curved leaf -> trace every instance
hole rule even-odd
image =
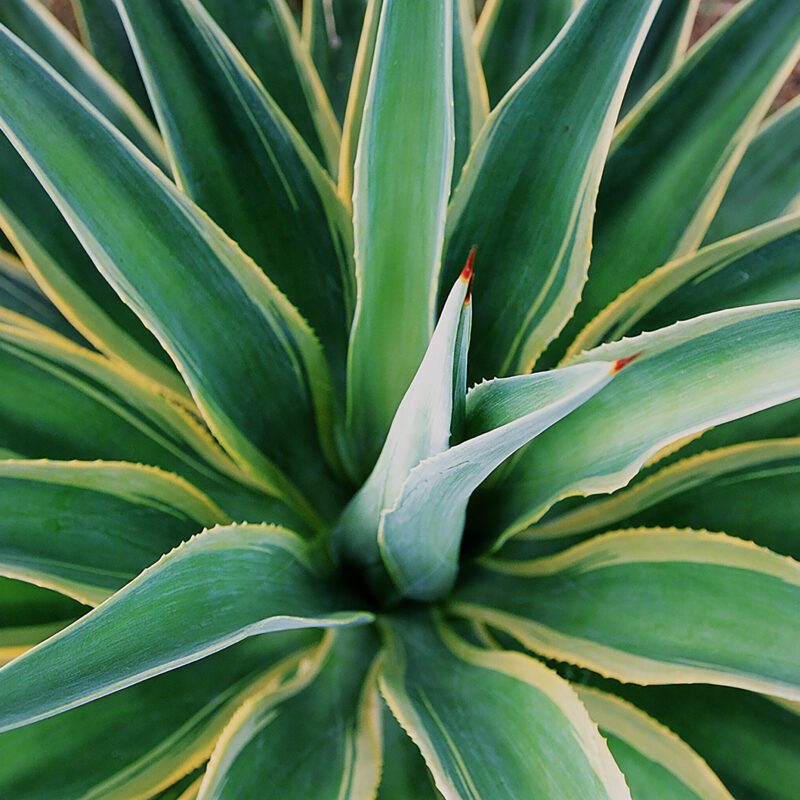
[[[486,651],[471,647],[425,613],[388,619],[382,626],[389,644],[380,678],[381,690],[391,709],[422,752],[441,793],[448,798],[488,798],[498,796],[498,786],[507,797],[568,797],[577,800],[630,799],[626,785],[602,738],[570,686],[542,664],[522,654]]]
[[[231,797],[256,797],[262,792],[266,775],[272,796],[321,800],[359,800],[374,796],[380,777],[380,700],[369,672],[377,651],[377,637],[371,629],[357,628],[328,635],[313,662],[300,669],[296,677],[276,690],[254,694],[241,706],[216,745],[199,792],[200,800]]]
[[[690,51],[685,60],[666,76],[618,128],[598,196],[590,278],[570,329],[575,332],[617,295],[666,261],[693,251],[700,243],[733,173],[774,98],[800,56],[800,20],[794,0],[754,0],[739,5]]]
[[[800,564],[744,541],[720,534],[684,530],[636,529],[605,534],[556,555],[530,561],[488,561],[477,567],[456,592],[451,610],[508,632],[529,648],[551,658],[574,663],[620,680],[641,683],[709,683],[733,686],[800,699],[800,633],[793,619],[800,596]]]
[[[475,34],[476,42],[482,60],[492,106],[496,105],[550,44],[564,25],[573,8],[573,0],[488,0],[481,12]]]
[[[610,497],[593,501],[539,523],[529,537],[533,540],[578,536],[613,528],[651,526],[701,528],[750,539],[774,551],[800,559],[800,438],[752,442],[710,451],[672,463],[629,488]],[[516,546],[524,541],[526,532],[512,540]]]
[[[470,372],[473,380],[528,371],[534,360],[566,322],[581,293],[588,266],[594,200],[624,88],[657,4],[648,0],[587,0],[570,20],[545,58],[535,64],[492,112],[479,137],[454,194],[448,215],[446,256],[441,285],[450,286],[473,244],[489,256],[491,266],[480,272],[476,286],[480,301],[476,308]]]
[[[204,762],[237,708],[253,693],[276,682],[298,664],[303,649],[315,641],[308,632],[295,631],[254,637],[225,651],[52,718],[0,735],[0,748],[5,756],[0,765],[0,791],[5,797],[34,797],[38,800],[128,800],[152,796]]]
[[[308,547],[295,535],[273,526],[243,525],[212,529],[181,545],[77,622],[0,670],[0,730],[12,729],[63,712],[207,656],[257,634],[301,628],[369,623],[371,614],[346,609],[353,608],[352,599],[322,577]]]
[[[343,120],[353,74],[360,37],[369,0],[310,0],[302,5],[302,32],[304,43],[309,50],[337,117]]]
[[[318,158],[334,173],[336,169],[339,155],[340,134],[336,118],[309,52],[303,42],[295,20],[285,0],[237,0],[236,4],[228,0],[201,0],[204,6],[230,38],[268,91]]]
[[[700,756],[674,734],[638,709],[613,695],[586,687],[579,687],[576,692],[607,741],[611,752],[624,774],[634,800],[649,800],[654,797],[663,800],[734,800]]]
[[[372,467],[399,404],[425,352],[433,329],[436,291],[444,230],[444,217],[452,170],[453,120],[452,95],[452,0],[432,0],[421,5],[400,0],[387,0],[383,3],[355,165],[354,212],[355,257],[358,297],[348,359],[348,429],[359,473],[366,474]]]
[[[454,126],[455,142],[454,146],[451,188],[455,188],[472,147],[489,113],[489,98],[478,51],[474,41],[475,21],[475,9],[472,0],[454,0],[452,16],[453,22],[453,34],[452,39]]]
[[[711,426],[767,408],[800,396],[800,375],[792,366],[796,358],[800,301],[759,305],[715,313],[630,339],[603,346],[581,356],[579,361],[611,361],[641,355],[603,392],[537,438],[522,454],[502,482],[476,502],[475,530],[488,538],[489,532],[502,533],[501,539],[534,523],[560,498],[614,491],[629,482],[647,460],[668,445]]]
[[[330,437],[328,384],[319,343],[291,305],[229,238],[69,89],[39,58],[7,32],[0,34],[0,67],[5,75],[0,90],[0,126],[26,158],[106,278],[154,332],[175,361],[215,435],[249,474],[259,476],[300,504],[304,503],[291,479],[313,489],[321,514],[338,505],[337,489],[321,455],[317,434]]]
[[[581,405],[605,386],[617,372],[616,365],[594,363],[535,375],[506,379],[516,383],[515,391],[520,391],[524,382],[527,408],[518,418],[461,443],[423,461],[410,472],[396,501],[382,513],[379,537],[381,554],[388,571],[402,595],[421,601],[434,600],[445,596],[452,588],[457,577],[460,548],[468,502],[475,489],[502,463],[531,440]],[[488,404],[483,398],[497,388],[485,383],[469,395],[475,405]]]
[[[715,686],[638,687],[627,685],[616,689],[672,729],[701,754],[739,800],[794,800],[795,788],[800,780],[800,763],[796,757],[800,745],[800,715],[774,700],[751,692]]]
[[[256,509],[261,516],[275,500],[266,495],[226,457],[195,417],[137,374],[76,345],[30,321],[0,309],[0,366],[4,380],[0,384],[0,447],[18,457],[143,462],[179,474],[218,499],[233,516]]]
[[[378,535],[382,512],[395,503],[410,472],[422,461],[447,449],[454,431],[455,409],[462,401],[466,390],[464,373],[459,374],[458,363],[465,360],[469,338],[471,261],[451,291],[422,362],[398,408],[375,466],[366,481],[342,514],[334,535],[345,560],[362,567],[375,578],[382,574]]]
[[[103,66],[135,100],[141,109],[152,115],[148,96],[123,24],[114,4],[108,0],[73,0],[72,5],[81,37],[87,48]]]
[[[342,384],[354,289],[349,253],[352,249],[350,223],[329,177],[221,30],[196,0],[168,0],[153,7],[134,0],[120,0],[165,139],[178,185],[262,268],[305,318],[322,341]]]
[[[15,460],[0,462],[0,573],[57,590],[91,606],[101,602],[165,553],[205,527],[229,521],[210,500],[177,476],[149,467],[113,462],[60,462]]]
[[[758,133],[750,143],[726,191],[719,208],[706,233],[705,242],[714,242],[766,222],[790,211],[799,211],[798,200],[800,196],[800,97],[767,118]]]
[[[622,105],[623,115],[639,101],[657,80],[680,61],[688,46],[700,0],[663,0],[660,6],[636,63]]]
[[[568,349],[567,358],[606,341],[611,341],[647,330],[656,330],[686,319],[738,306],[800,298],[800,271],[796,270],[798,246],[800,242],[800,215],[794,215],[764,225],[703,249],[696,253],[669,263],[647,275],[603,309],[584,329]]]
[[[19,314],[51,329],[79,343],[83,343],[82,338],[63,317],[58,310],[41,291],[20,260],[13,255],[0,250],[0,307]]]

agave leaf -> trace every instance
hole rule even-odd
[[[270,525],[241,525],[209,530],[184,543],[80,620],[0,670],[0,730],[8,730],[66,711],[160,674],[201,659],[257,634],[292,629],[369,623],[371,614],[353,610],[353,600],[323,577],[311,551],[295,534]]]
[[[536,375],[505,379],[515,383],[508,393],[524,394],[524,411],[516,418],[427,459],[410,472],[395,503],[387,507],[382,516],[379,537],[381,555],[391,577],[402,595],[418,600],[434,600],[444,596],[450,591],[457,578],[459,554],[468,501],[476,488],[503,462],[532,439],[585,402],[608,383],[617,370],[616,365],[593,363]],[[469,396],[475,406],[491,406],[504,391],[503,387],[490,384],[479,387]],[[468,402],[468,416],[474,410]]]
[[[482,651],[463,642],[439,620],[422,613],[394,618],[383,626],[389,644],[380,679],[381,690],[395,715],[420,749],[444,797],[473,798],[497,796],[498,785],[509,797],[630,798],[625,782],[598,731],[569,685],[541,663],[521,654]],[[502,764],[496,758],[502,752]]]
[[[352,249],[351,224],[330,178],[222,31],[196,0],[166,0],[155,7],[133,0],[120,0],[165,139],[178,185],[262,268],[307,320],[323,343],[343,387],[348,333],[354,299],[352,267],[348,257]]]
[[[662,525],[681,528],[702,528],[750,539],[771,550],[800,560],[800,438],[750,442],[710,451],[677,461],[611,497],[598,499],[540,522],[535,528],[512,539],[510,545],[522,547],[525,539],[532,542],[553,538],[571,538],[614,528]]]
[[[795,0],[752,0],[735,8],[642,101],[619,126],[603,177],[598,199],[590,281],[570,329],[575,332],[610,301],[652,270],[672,258],[692,252],[700,244],[736,168],[779,89],[800,57],[800,21]]]
[[[87,705],[20,729],[0,734],[0,746],[5,756],[0,765],[0,792],[9,797],[34,797],[44,800],[125,800],[152,796],[204,762],[239,705],[253,693],[279,683],[281,678],[295,666],[316,638],[308,632],[294,631],[255,637],[201,661],[141,683]]]
[[[317,340],[293,307],[224,233],[91,109],[36,56],[9,33],[0,34],[0,66],[5,74],[0,93],[0,126],[26,158],[105,277],[161,341],[181,371],[213,433],[246,471],[262,478],[300,504],[303,498],[287,475],[313,489],[322,515],[338,504],[335,485],[322,457],[316,430],[327,440],[326,453],[331,456],[327,369]]]
[[[239,0],[235,3],[225,0],[203,0],[203,5],[227,34],[274,99],[318,158],[335,174],[339,157],[340,133],[336,118],[309,51],[303,42],[295,20],[285,0]]]
[[[237,508],[259,509],[260,514],[268,513],[272,499],[263,494],[263,487],[249,480],[225,455],[194,416],[136,373],[82,348],[24,318],[0,309],[0,362],[4,379],[0,385],[0,445],[9,457],[125,461],[149,463],[177,473],[223,502],[229,513],[239,515]]]
[[[197,800],[200,787],[204,774],[204,770],[202,767],[197,770],[185,778],[155,797],[154,800]]]
[[[381,780],[376,800],[407,800],[411,798],[418,800],[441,800],[442,796],[435,787],[433,779],[418,748],[397,721],[387,706],[383,703],[382,716],[382,742],[384,755],[381,774]]]
[[[295,678],[276,691],[253,694],[240,708],[216,745],[199,792],[201,800],[229,797],[256,797],[264,788],[264,777],[268,776],[270,791],[275,797],[298,798],[305,797],[323,800],[358,800],[374,796],[380,777],[380,719],[381,704],[370,669],[375,659],[378,644],[376,635],[370,628],[355,628],[329,634],[312,663],[305,665]]]
[[[475,310],[475,329],[470,364],[472,379],[529,371],[530,364],[565,323],[579,297],[586,276],[595,195],[627,79],[658,3],[638,0],[587,0],[567,25],[546,57],[533,66],[493,111],[479,136],[453,197],[448,216],[444,286],[449,284],[473,243],[491,260],[478,283],[481,303]]]
[[[338,170],[338,178],[339,192],[343,201],[350,207],[352,204],[355,162],[360,134],[377,36],[384,0],[367,0],[366,8],[348,95],[344,118]]]
[[[613,695],[587,687],[577,687],[578,696],[608,742],[609,749],[623,772],[634,800],[657,798],[661,800],[734,800],[730,794],[702,758],[672,732],[632,705]]]
[[[715,686],[685,686],[641,687],[627,685],[615,689],[667,725],[700,753],[740,800],[794,800],[795,788],[800,780],[800,765],[797,754],[800,743],[800,716],[785,704],[751,692]]]
[[[611,341],[646,330],[660,329],[678,321],[729,308],[796,298],[800,297],[800,276],[797,269],[797,248],[800,241],[800,213],[773,221],[669,263],[646,276],[604,308],[584,329],[569,348],[567,358],[606,341]]]
[[[216,505],[181,478],[154,468],[115,462],[64,462],[12,460],[0,462],[0,573],[58,591],[88,605],[97,605],[172,548],[202,528],[230,521]]]
[[[475,34],[476,42],[482,60],[492,106],[496,105],[554,39],[563,26],[573,9],[573,0],[488,0],[481,12]]]
[[[632,74],[622,105],[623,114],[636,104],[657,80],[681,60],[688,46],[700,0],[663,0],[654,20]]]
[[[157,130],[137,105],[39,0],[5,0],[0,9],[0,23],[4,24],[31,47],[57,71],[101,113],[113,125],[150,158],[163,163],[165,154],[164,147]]]
[[[0,307],[30,319],[55,331],[63,336],[73,339],[77,343],[84,343],[82,338],[63,317],[58,310],[41,291],[20,260],[16,256],[0,250]]]
[[[372,467],[399,404],[425,352],[432,332],[447,198],[451,179],[453,151],[452,64],[452,0],[433,0],[422,5],[392,0],[383,3],[355,167],[354,212],[355,257],[358,298],[351,337],[348,365],[348,425],[358,471],[365,475]]]
[[[718,424],[800,397],[800,375],[791,365],[795,363],[800,302],[792,301],[717,312],[658,331],[597,348],[581,356],[579,361],[612,361],[642,354],[604,391],[537,438],[521,455],[500,483],[482,496],[475,509],[475,530],[485,536],[501,534],[500,541],[538,520],[555,502],[569,496],[596,494],[615,490],[629,482],[649,458],[673,443]]]
[[[704,243],[720,240],[790,212],[800,211],[800,98],[796,98],[767,119],[749,145],[726,191],[721,204],[705,235]]]
[[[121,19],[113,2],[106,0],[72,0],[72,5],[82,40],[86,47],[103,66],[128,93],[145,112],[153,116],[147,92]]]
[[[378,532],[382,511],[395,503],[410,471],[425,459],[444,451],[451,442],[452,424],[455,409],[461,407],[460,414],[463,418],[463,399],[466,389],[464,369],[459,369],[459,363],[464,364],[469,339],[468,330],[460,336],[465,318],[467,329],[470,312],[469,291],[473,267],[471,260],[451,291],[426,353],[395,415],[379,457],[369,477],[341,515],[335,534],[339,548],[346,560],[369,570],[380,567],[381,559],[378,547]]]
[[[302,6],[302,32],[303,42],[310,52],[337,118],[341,121],[344,117],[368,0],[310,0]]]
[[[464,164],[489,112],[489,98],[478,51],[475,42],[474,32],[475,26],[475,9],[472,0],[454,0],[452,17],[453,21],[453,89],[455,142],[453,168],[451,184],[453,189],[460,178]]]
[[[676,529],[635,529],[604,534],[556,555],[528,561],[494,560],[477,567],[456,592],[450,610],[501,629],[544,656],[576,664],[619,680],[649,684],[701,682],[733,686],[795,699],[800,697],[800,635],[793,621],[800,596],[800,564],[748,542],[721,534]]]

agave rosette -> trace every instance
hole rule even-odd
[[[472,0],[307,0],[299,17],[284,0],[76,0],[81,44],[37,0],[5,0],[0,7],[0,508],[0,796],[12,798],[549,798],[790,798],[800,779],[799,501],[800,399],[800,105],[767,114],[800,52],[797,0],[747,0],[689,49],[696,2],[686,0],[488,0],[478,20]]]

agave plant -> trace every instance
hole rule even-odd
[[[301,13],[282,0],[76,0],[81,44],[36,0],[0,3],[0,366],[0,730],[0,796],[9,800],[91,798],[541,798],[545,800],[794,799],[800,780],[800,545],[800,242],[800,104],[767,114],[800,52],[798,0],[748,0],[688,50],[696,2],[685,0],[489,0],[477,20],[472,0],[306,0]]]

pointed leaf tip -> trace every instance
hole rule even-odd
[[[460,275],[460,279],[467,282],[471,285],[474,269],[474,263],[477,249],[477,245],[473,245],[471,248],[464,267]]]
[[[639,358],[644,352],[640,351],[632,355],[618,360],[614,362],[612,369],[612,374],[617,374],[623,369],[635,360]]]

